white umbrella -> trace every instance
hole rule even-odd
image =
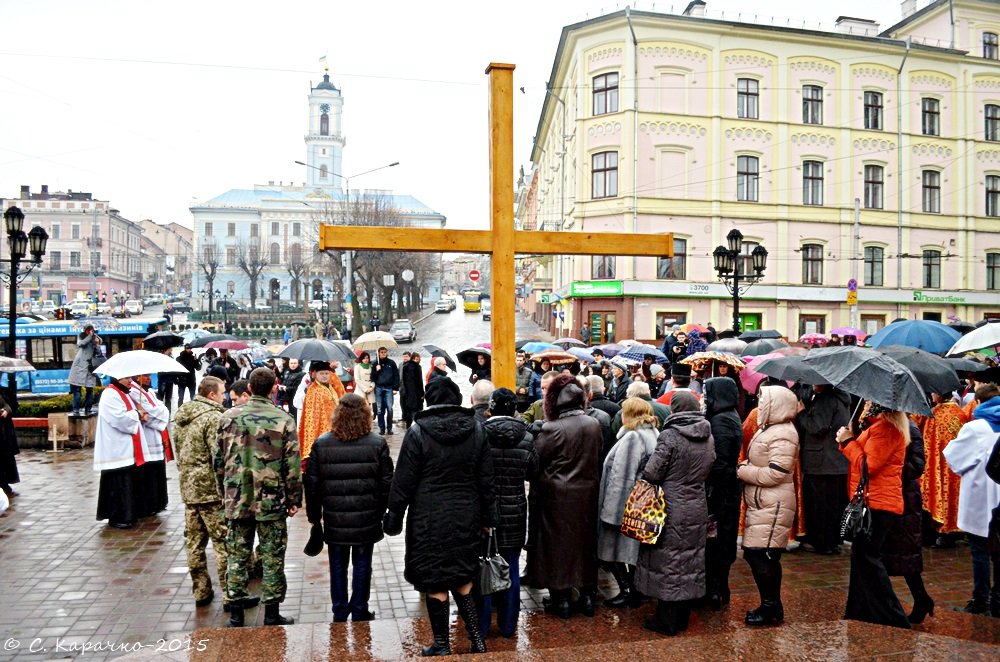
[[[174,359],[164,354],[143,350],[131,350],[113,355],[101,365],[94,369],[94,373],[116,379],[140,375],[164,372],[172,372],[187,373],[188,369]]]
[[[960,355],[967,352],[971,352],[994,347],[1000,345],[1000,323],[987,323],[982,326],[961,337],[947,352],[947,356]]]
[[[353,349],[357,351],[374,351],[382,347],[389,349],[395,348],[398,346],[391,334],[383,331],[372,331],[363,334],[356,339],[353,344]]]

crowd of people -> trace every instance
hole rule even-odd
[[[441,356],[424,373],[419,352],[405,352],[400,366],[380,347],[374,357],[362,351],[352,367],[353,394],[343,387],[336,362],[292,360],[251,369],[223,352],[209,359],[193,399],[180,404],[172,423],[185,514],[187,546],[195,603],[204,607],[215,597],[204,551],[212,540],[225,607],[233,627],[243,625],[245,610],[263,602],[266,625],[293,622],[278,611],[285,594],[286,520],[304,507],[312,529],[307,554],[327,546],[333,619],[363,621],[377,617],[369,607],[374,546],[386,535],[406,534],[405,578],[424,595],[434,638],[424,655],[450,655],[449,608],[454,599],[474,653],[485,651],[495,612],[498,634],[510,638],[517,628],[521,585],[549,591],[545,609],[556,617],[593,616],[596,608],[638,608],[655,599],[646,628],[674,636],[687,628],[691,609],[721,610],[730,602],[730,572],[741,548],[761,600],[743,619],[751,627],[783,623],[781,556],[797,546],[822,556],[842,553],[841,515],[860,484],[872,513],[870,532],[850,543],[851,571],[844,617],[904,628],[933,615],[934,603],[922,581],[922,546],[960,530],[970,542],[973,594],[965,611],[1000,616],[1000,553],[988,544],[992,509],[1000,503],[1000,391],[987,371],[961,393],[934,394],[934,416],[913,418],[833,388],[764,380],[755,393],[747,393],[728,364],[713,364],[699,370],[681,361],[628,363],[594,354],[594,363],[559,366],[518,353],[514,390],[493,387],[487,361],[472,371],[473,392],[467,404]],[[121,529],[166,506],[164,461],[170,461],[166,406],[141,377],[113,381],[101,396],[95,468],[102,471],[98,517]],[[638,479],[662,487],[669,522],[655,544],[643,544],[621,533],[623,507]],[[475,583],[487,538],[509,565],[511,585],[505,591],[481,596]],[[694,331],[664,345],[668,356],[686,355],[706,341]],[[394,434],[393,408],[400,397],[403,437],[395,467],[385,438]],[[888,577],[903,575],[914,599],[906,614]],[[599,601],[599,571],[612,577],[619,591]],[[262,576],[261,596],[249,595],[248,580],[257,570]]]

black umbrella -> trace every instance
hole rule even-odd
[[[227,334],[208,334],[195,339],[189,343],[192,348],[197,348],[206,346],[209,343],[217,341],[230,340],[238,340],[235,335]]]
[[[976,327],[974,324],[966,322],[958,321],[960,322],[953,322],[948,324],[948,326],[958,331],[963,335],[964,335],[974,330]]]
[[[491,350],[480,347],[473,347],[459,352],[456,356],[459,363],[474,370],[479,366],[477,357],[481,355],[487,357],[487,366],[491,360]]]
[[[940,394],[947,394],[958,389],[961,385],[955,367],[948,361],[940,357],[917,348],[905,346],[888,346],[879,348],[883,353],[904,365],[912,372],[925,391]]]
[[[802,361],[834,386],[863,399],[870,400],[893,410],[930,416],[931,412],[922,388],[913,373],[904,365],[876,350],[855,346],[836,346],[811,350]]]
[[[830,384],[827,380],[814,370],[803,362],[804,356],[784,356],[764,360],[754,365],[753,369],[757,372],[784,381],[790,381],[813,385],[818,384]]]
[[[520,350],[524,345],[534,341],[530,339],[524,339],[522,340],[517,340],[515,343],[515,348],[516,350]]]
[[[740,354],[742,356],[757,356],[767,354],[777,350],[789,347],[788,343],[775,339],[758,339],[751,342],[744,348]]]
[[[750,341],[762,339],[779,339],[783,337],[783,334],[773,329],[767,329],[763,330],[753,330],[744,332],[739,335],[739,339],[746,341]]]
[[[426,344],[422,346],[427,350],[431,357],[439,357],[444,359],[448,367],[453,371],[457,371],[457,365],[455,361],[448,352],[434,345]]]
[[[352,349],[340,343],[319,339],[312,338],[294,341],[285,347],[277,356],[286,359],[294,358],[303,361],[336,361],[348,365],[353,365],[357,358]]]
[[[988,365],[977,361],[960,357],[946,357],[946,359],[956,371],[963,372],[971,372],[976,373],[984,371],[988,369]]]
[[[169,331],[160,331],[147,336],[143,339],[143,344],[144,348],[152,351],[161,351],[165,349],[177,347],[184,344],[184,338],[181,336]]]

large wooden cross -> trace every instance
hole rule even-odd
[[[491,230],[438,230],[400,227],[368,227],[344,225],[320,225],[319,250],[374,250],[412,252],[454,252],[487,254],[491,255],[492,343],[492,377],[497,387],[515,388],[515,253],[559,255],[590,254],[634,256],[674,257],[672,234],[645,235],[618,233],[516,231],[514,223],[513,104],[513,64],[491,63],[485,72],[490,76],[490,126]]]

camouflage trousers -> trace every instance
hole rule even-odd
[[[212,583],[207,564],[206,545],[211,540],[216,558],[219,583],[223,596],[226,592],[227,582],[227,529],[221,502],[189,505],[185,505],[185,538],[188,564],[193,586],[193,593],[196,601],[207,598],[212,591]]]
[[[284,572],[284,559],[287,546],[287,524],[285,519],[270,521],[258,521],[251,519],[229,520],[227,547],[229,558],[227,575],[229,602],[249,598],[247,589],[250,571],[250,563],[255,533],[260,537],[259,553],[263,567],[262,591],[261,602],[265,604],[278,603],[284,601],[286,590],[286,580]]]

